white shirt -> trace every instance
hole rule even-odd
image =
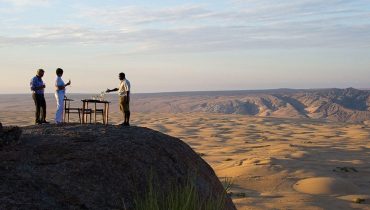
[[[66,85],[65,84],[61,77],[57,76],[56,79],[55,84],[56,88],[56,92],[59,93],[65,93],[65,89],[61,90],[58,90],[58,87],[62,86]]]
[[[130,82],[126,79],[123,80],[122,79],[119,85],[119,90],[118,92],[119,96],[127,96],[127,94],[131,89],[131,87]]]

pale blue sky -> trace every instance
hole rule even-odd
[[[87,0],[0,0],[0,68],[1,74],[0,93],[28,93],[28,82],[38,68],[44,68],[46,72],[45,79],[49,92],[54,92],[52,87],[56,68],[61,66],[65,71],[65,79],[71,78],[73,83],[68,92],[88,92],[95,93],[117,85],[117,74],[122,71],[126,73],[136,92],[255,89],[280,88],[310,88],[347,87],[370,88],[370,0],[345,1],[341,0],[237,0],[181,1],[170,0],[154,1],[145,0],[140,1],[112,0],[101,1]]]

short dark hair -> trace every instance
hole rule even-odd
[[[121,72],[120,74],[119,72],[119,76],[125,78],[125,73]]]
[[[57,75],[62,74],[63,74],[63,69],[59,68],[57,68],[56,73]]]

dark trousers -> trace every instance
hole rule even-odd
[[[46,102],[44,96],[44,94],[36,94],[34,92],[32,96],[35,104],[36,111],[35,112],[35,122],[44,122],[46,118]],[[42,108],[42,113],[41,111]]]

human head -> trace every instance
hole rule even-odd
[[[121,72],[119,75],[119,79],[122,80],[126,79],[125,78],[125,73]]]
[[[38,69],[37,72],[37,76],[42,77],[44,76],[44,70],[42,69]]]
[[[63,69],[59,68],[57,68],[56,73],[57,76],[62,76],[63,74]]]

